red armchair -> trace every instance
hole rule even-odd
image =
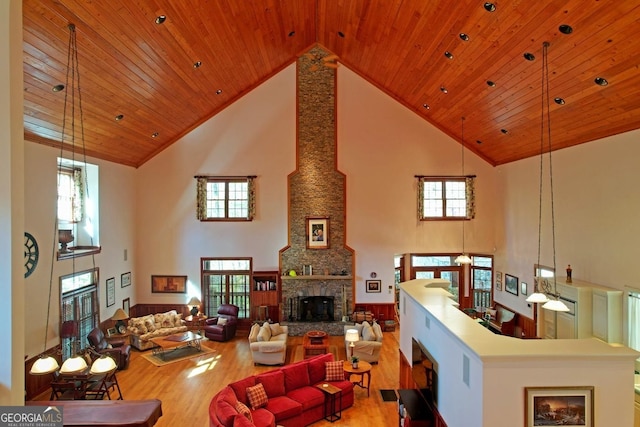
[[[214,341],[227,341],[235,337],[239,310],[239,307],[229,304],[223,304],[218,307],[217,316],[206,319],[203,328],[205,337]]]
[[[87,339],[91,347],[99,354],[106,354],[112,357],[115,361],[119,370],[125,369],[128,367],[130,355],[131,345],[125,344],[124,340],[113,340],[109,343],[106,339],[101,329],[99,328],[95,328],[88,334]],[[108,347],[111,343],[111,348]]]

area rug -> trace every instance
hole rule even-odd
[[[291,363],[303,360],[304,350],[302,345],[295,346],[291,346],[287,349],[290,356],[290,361],[287,363]],[[335,360],[345,359],[345,357],[339,358],[338,355],[338,350],[336,346],[330,344],[328,351],[333,354]]]
[[[213,353],[216,351],[201,345],[202,352],[192,347],[186,347],[165,352],[164,359],[159,356],[161,355],[155,355],[150,351],[142,355],[142,357],[157,366],[164,366],[175,362],[182,361]]]
[[[382,398],[383,401],[388,402],[393,401],[397,401],[397,396],[395,390],[389,389],[381,389],[380,391]]]

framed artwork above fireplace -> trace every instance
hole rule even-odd
[[[306,247],[310,249],[329,249],[329,217],[306,217],[306,233],[307,243]]]

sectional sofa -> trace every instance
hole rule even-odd
[[[210,427],[239,427],[246,426],[269,427],[281,426],[286,427],[302,427],[323,419],[325,415],[325,393],[315,386],[327,382],[342,389],[342,400],[337,399],[337,406],[342,410],[353,405],[354,399],[353,383],[345,379],[341,361],[335,361],[332,354],[328,353],[239,380],[229,384],[212,397],[209,408]]]

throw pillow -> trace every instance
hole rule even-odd
[[[260,325],[256,323],[252,325],[249,336],[249,342],[256,342],[258,338],[258,334],[260,330]]]
[[[362,335],[362,337],[364,341],[376,341],[376,337],[375,333],[373,329],[368,323],[364,322],[362,322],[367,324],[363,326]]]
[[[240,414],[246,417],[249,421],[253,422],[251,412],[249,408],[243,403],[239,401],[235,404],[235,408],[238,412]]]
[[[374,332],[376,336],[376,340],[379,341],[381,341],[383,337],[382,329],[380,325],[376,322],[374,322],[372,326]]]
[[[334,361],[330,362],[325,362],[325,381],[339,381],[344,380],[343,361]]]
[[[153,332],[156,330],[154,322],[152,319],[146,319],[144,322],[144,324],[148,332]]]
[[[276,336],[281,334],[285,332],[279,323],[269,324],[271,332],[272,337],[273,336]]]
[[[263,407],[267,405],[268,399],[266,392],[262,384],[259,383],[251,387],[247,387],[246,391],[247,395],[247,399],[250,407],[254,410]]]
[[[226,318],[222,318],[222,317],[218,319],[217,325],[218,325],[222,326],[227,324],[228,319]]]
[[[263,341],[267,342],[269,341],[271,337],[271,333],[270,328],[268,325],[261,327],[257,338],[258,341]]]

